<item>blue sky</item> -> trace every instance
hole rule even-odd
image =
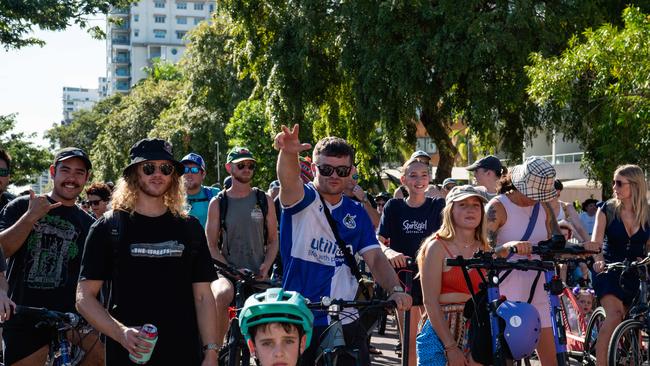
[[[18,113],[16,131],[38,132],[37,143],[45,145],[42,135],[44,131],[62,120],[62,86],[84,87],[94,89],[98,87],[98,77],[105,76],[105,65],[106,45],[105,41],[92,39],[89,34],[74,25],[65,31],[55,32],[36,31],[35,36],[42,39],[47,43],[44,47],[33,46],[17,50],[6,51],[0,47],[0,115]],[[104,20],[98,19],[92,24],[103,26]]]

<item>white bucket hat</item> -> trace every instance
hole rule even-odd
[[[556,171],[549,161],[543,158],[535,156],[531,156],[525,160],[523,164],[513,167],[511,174],[512,182],[514,186],[520,193],[533,200],[540,202],[546,202],[556,197],[557,193],[554,187],[554,180],[556,176]]]

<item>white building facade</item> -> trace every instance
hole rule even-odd
[[[215,8],[215,1],[161,0],[143,0],[132,4],[129,8],[113,8],[108,16],[119,19],[119,24],[107,22],[107,94],[111,95],[117,92],[126,93],[140,80],[147,76],[143,69],[151,66],[154,59],[158,59],[175,63],[179,60],[185,49],[185,36],[189,30],[203,21],[209,20],[211,14]]]
[[[100,96],[97,89],[92,89],[76,87],[65,87],[64,85],[62,98],[63,108],[63,119],[61,123],[64,125],[70,124],[72,120],[72,113],[82,109],[91,109],[96,102],[100,99]]]

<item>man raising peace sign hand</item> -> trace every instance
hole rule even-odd
[[[65,312],[75,312],[75,294],[81,259],[87,234],[94,219],[75,205],[77,198],[87,182],[92,165],[86,153],[81,149],[69,147],[58,151],[49,170],[53,183],[52,192],[40,196],[31,191],[29,196],[20,197],[7,204],[0,215],[0,246],[8,260],[8,268],[9,296],[16,304],[37,307],[43,307],[53,310]],[[27,324],[15,330],[5,329],[3,335],[6,346],[5,351],[5,363],[13,365],[44,365],[50,337],[47,330],[34,329]]]
[[[395,272],[381,250],[371,221],[362,204],[342,195],[349,178],[354,160],[354,150],[343,138],[327,137],[318,141],[313,151],[311,168],[315,179],[305,185],[301,179],[298,154],[311,148],[310,144],[300,142],[298,124],[291,129],[282,125],[282,131],[275,136],[274,147],[279,150],[277,172],[280,183],[280,200],[282,207],[280,234],[280,249],[284,268],[283,289],[299,292],[312,301],[319,301],[322,296],[352,301],[359,286],[338,245],[334,229],[352,254],[357,253],[364,259],[374,278],[389,294],[389,299],[395,301],[399,310],[408,310],[413,300],[404,291]],[[359,331],[360,325],[353,310],[342,321],[344,334],[347,344],[358,347],[360,365],[367,366],[370,362],[365,331]],[[329,318],[325,312],[314,312],[314,334],[311,339],[311,343],[301,356],[301,366],[314,365],[321,334],[329,327]],[[338,360],[339,365],[356,365],[355,360],[342,355]],[[330,226],[325,211],[329,211],[335,225]]]

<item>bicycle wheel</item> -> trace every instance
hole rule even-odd
[[[596,345],[597,337],[599,332],[606,315],[603,307],[597,307],[594,311],[589,321],[587,326],[586,331],[584,338],[583,355],[582,364],[588,366],[592,366],[596,364],[595,343]]]
[[[227,335],[227,343],[225,347],[220,350],[218,362],[220,366],[240,366],[241,357],[239,341],[240,333],[238,321],[235,317],[231,322]]]
[[[632,319],[627,319],[617,326],[610,341],[608,351],[608,365],[631,365],[635,366],[648,365],[648,338],[642,322]]]

